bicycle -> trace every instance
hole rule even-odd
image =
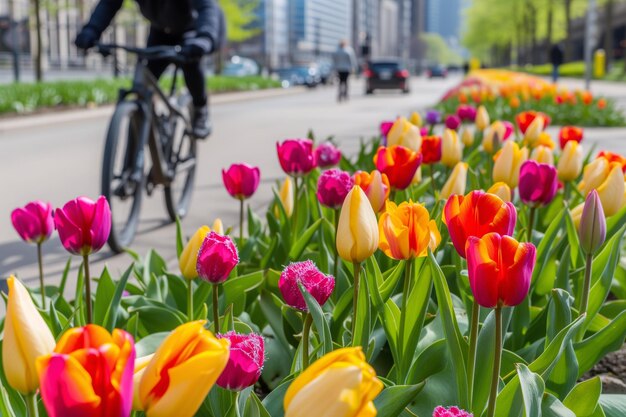
[[[112,216],[112,225],[108,244],[114,252],[119,253],[129,246],[138,228],[143,189],[149,197],[159,185],[163,187],[166,208],[170,221],[186,216],[191,201],[196,169],[196,139],[192,134],[191,117],[192,101],[188,92],[178,91],[179,66],[189,59],[182,55],[180,46],[160,46],[141,48],[112,44],[99,44],[95,47],[101,55],[108,56],[116,49],[124,50],[137,56],[132,85],[129,89],[120,89],[117,103],[107,131],[102,169],[101,190],[111,206]],[[148,59],[166,59],[176,65],[169,94],[162,90],[157,80],[148,69],[146,65]],[[150,167],[146,163],[146,146],[152,163]]]

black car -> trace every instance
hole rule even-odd
[[[447,68],[442,65],[434,65],[430,67],[429,67],[426,74],[428,78],[436,78],[434,77],[446,78],[448,74]]]
[[[380,60],[373,60],[368,62],[363,74],[366,81],[366,94],[371,94],[378,89],[398,89],[405,93],[409,93],[409,72],[400,59],[382,59]]]

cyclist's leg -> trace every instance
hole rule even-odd
[[[165,45],[175,45],[179,43],[175,41],[171,35],[157,29],[151,26],[147,42],[148,47],[154,46]],[[147,67],[154,76],[159,79],[170,63],[168,60],[148,60]]]
[[[199,138],[205,138],[211,133],[212,127],[210,122],[206,84],[204,73],[201,60],[186,63],[181,66],[186,84],[191,95],[194,109],[192,120],[194,135]],[[191,31],[184,35],[184,37],[191,36],[195,36],[195,32]]]

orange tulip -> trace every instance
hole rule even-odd
[[[422,155],[405,147],[395,145],[390,147],[380,147],[374,157],[374,163],[379,171],[386,174],[392,187],[402,190],[407,188],[411,184],[416,172],[422,161]]]
[[[385,202],[388,199],[390,191],[390,186],[389,181],[386,175],[375,170],[370,173],[363,171],[357,171],[353,176],[354,184],[359,186],[365,193],[373,208],[376,213],[380,212],[384,208]]]
[[[607,160],[609,162],[616,162],[620,164],[622,168],[623,171],[626,172],[626,157],[623,156],[619,154],[607,151],[602,151],[598,154],[597,158],[603,158]]]

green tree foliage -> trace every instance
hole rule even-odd
[[[227,39],[232,42],[242,42],[253,37],[258,35],[262,30],[253,25],[257,20],[257,10],[259,6],[259,0],[218,0],[224,12],[227,25]]]
[[[452,64],[458,64],[462,63],[462,57],[451,49],[440,35],[435,33],[421,33],[419,39],[425,47],[426,54],[425,52],[426,59],[430,62],[443,64],[447,65]]]

